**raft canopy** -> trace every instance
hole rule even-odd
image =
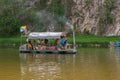
[[[32,32],[28,35],[28,39],[58,39],[62,36],[66,36],[64,32]]]

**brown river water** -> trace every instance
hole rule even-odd
[[[20,54],[18,50],[19,49],[13,49],[7,48],[5,49],[0,49],[0,80],[120,80],[120,49],[99,48],[79,48],[77,54],[37,54]]]

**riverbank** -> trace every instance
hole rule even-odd
[[[112,36],[110,37],[102,36],[88,35],[89,34],[78,35],[77,33],[76,38],[76,45],[79,47],[108,47],[109,43],[111,42],[120,41],[120,37],[118,36]],[[13,37],[1,37],[0,40],[0,46],[19,46],[21,42],[21,39],[20,36],[17,36]],[[68,37],[68,42],[72,44],[72,36],[70,37]],[[27,38],[21,38],[24,40],[22,42],[25,43],[26,39]]]
[[[0,46],[20,46],[21,42],[21,37],[20,36],[16,36],[14,37],[0,37]],[[25,43],[25,38],[23,38],[23,43]]]
[[[109,43],[111,42],[120,41],[120,37],[118,36],[97,36],[89,34],[90,35],[86,34],[84,34],[78,35],[77,33],[76,38],[76,44],[80,47],[109,47]],[[69,42],[72,42],[72,37],[67,38],[71,41]]]

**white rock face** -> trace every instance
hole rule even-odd
[[[98,25],[99,19],[100,19],[100,15],[102,16],[102,14],[100,14],[100,9],[102,11],[103,11],[101,7],[104,5],[105,1],[106,0],[73,0],[75,4],[74,5],[72,8],[72,23],[75,24],[76,24],[77,28],[78,31],[82,33],[88,32],[93,34],[98,35],[100,34],[100,29]],[[103,29],[103,31],[102,35],[111,36],[116,35],[120,35],[120,11],[119,13],[120,9],[120,0],[116,0],[116,2],[114,4],[114,9],[112,9],[111,14],[115,16],[115,19],[114,24],[107,24],[107,26],[103,27],[102,31]],[[89,2],[86,2],[87,1]]]

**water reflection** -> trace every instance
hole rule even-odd
[[[79,69],[78,75],[80,75],[80,77],[79,78],[83,80],[119,80],[120,78],[118,74],[120,74],[120,61],[117,60],[115,59],[117,59],[118,55],[117,56],[116,58],[116,54],[119,54],[114,48],[113,50],[107,49],[92,49],[92,52],[91,49],[82,49],[79,55],[79,56],[77,55],[78,58],[77,58],[77,60],[78,62],[78,59],[79,59],[81,65],[79,65],[80,71]],[[117,61],[117,63],[115,62]],[[78,78],[77,80],[79,80]]]
[[[19,57],[18,50],[9,48],[3,48],[5,49],[1,48],[3,49],[0,48],[0,80],[20,80],[20,62]]]
[[[73,67],[74,63],[75,55],[67,55],[51,54],[20,54],[21,64],[21,70],[22,76],[21,74],[22,80],[63,80],[62,77],[63,79],[62,75],[63,77],[62,72],[62,68],[65,64],[63,63],[70,64],[69,66],[71,66],[71,62]]]
[[[119,70],[120,72],[120,48],[118,47],[110,49],[110,56],[113,57],[113,58],[115,62],[113,63],[115,63],[114,66],[116,66],[117,71],[115,72],[118,74],[120,74]],[[113,53],[114,53],[114,54],[113,55]]]
[[[79,51],[78,53],[73,55],[69,54],[62,55],[60,54],[20,54],[21,70],[21,80],[120,80],[120,75],[119,77],[120,71],[120,50],[112,49],[97,49],[99,48],[93,49],[86,48],[82,49],[79,49]]]

